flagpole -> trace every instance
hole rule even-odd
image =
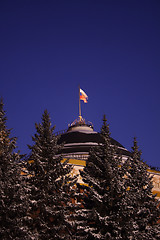
[[[80,122],[82,118],[81,113],[81,109],[80,96],[80,85],[79,88],[79,116]]]

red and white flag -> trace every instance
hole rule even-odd
[[[80,90],[80,100],[83,100],[85,104],[86,102],[87,104],[88,97],[86,93],[81,89]]]

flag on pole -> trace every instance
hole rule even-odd
[[[80,100],[83,100],[85,104],[86,102],[87,104],[88,97],[86,93],[81,89],[80,90]]]

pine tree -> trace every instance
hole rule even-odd
[[[4,240],[17,239],[31,239],[29,236],[29,232],[27,228],[24,224],[26,216],[27,209],[27,203],[24,190],[25,186],[20,174],[21,169],[19,164],[20,160],[20,154],[14,152],[16,142],[16,138],[11,138],[10,133],[11,131],[7,129],[6,124],[7,119],[5,115],[5,111],[3,110],[4,104],[1,98],[0,107],[0,239]]]
[[[103,121],[103,125],[101,129],[101,134],[103,138],[103,144],[98,146],[97,148],[93,148],[90,152],[90,156],[86,162],[86,166],[81,173],[84,183],[88,185],[88,187],[84,187],[84,208],[79,213],[77,217],[78,221],[78,239],[103,239],[107,240],[116,239],[123,239],[122,235],[123,231],[124,221],[123,223],[124,218],[122,213],[127,205],[126,200],[126,191],[124,181],[125,170],[125,166],[122,162],[122,159],[116,155],[116,149],[111,144],[109,126],[107,125],[105,115]]]
[[[49,115],[46,109],[42,117],[42,123],[35,125],[36,129],[36,133],[32,139],[34,141],[34,145],[29,147],[31,150],[31,155],[29,159],[29,169],[31,176],[28,181],[31,188],[30,191],[30,206],[29,210],[32,220],[30,224],[30,228],[31,228],[35,238],[39,240],[44,239],[72,239],[72,228],[71,224],[69,220],[69,215],[72,210],[73,206],[71,202],[71,198],[74,197],[74,192],[72,188],[76,181],[69,175],[72,168],[64,162],[63,164],[61,163],[62,157],[57,155],[60,151],[61,146],[57,145],[58,137],[53,133],[55,126],[51,128],[51,123]]]
[[[130,200],[129,204],[131,209],[132,209],[130,217],[130,221],[132,229],[132,239],[136,240],[153,240],[160,239],[160,235],[159,226],[156,224],[160,216],[160,210],[158,207],[158,202],[155,197],[152,193],[153,184],[152,183],[152,178],[147,171],[147,165],[141,159],[141,151],[139,151],[136,138],[134,138],[134,143],[132,149],[132,158],[130,161],[128,172],[128,178],[126,184],[128,184],[128,196]]]

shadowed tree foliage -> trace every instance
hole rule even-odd
[[[58,156],[61,146],[57,145],[58,137],[53,133],[55,126],[51,127],[51,123],[49,115],[46,109],[42,117],[42,123],[35,125],[36,129],[36,133],[32,139],[34,141],[34,145],[29,147],[31,150],[31,155],[29,159],[29,164],[28,169],[32,176],[27,180],[30,186],[30,190],[29,211],[32,219],[30,225],[31,230],[34,235],[35,239],[72,239],[72,226],[69,220],[69,216],[73,210],[73,204],[71,203],[71,199],[74,198],[74,191],[72,188],[75,183],[76,179],[74,179],[69,175],[72,169],[73,168],[65,163],[67,162],[61,163],[61,156]]]
[[[101,130],[101,134],[103,138],[103,143],[96,148],[94,148],[90,151],[90,155],[86,163],[86,166],[81,173],[82,179],[87,186],[83,186],[83,208],[77,212],[77,239],[86,239],[90,240],[94,239],[117,240],[138,240],[142,239],[144,240],[159,239],[160,230],[159,225],[156,224],[159,218],[160,214],[158,203],[152,193],[152,179],[147,171],[147,166],[141,159],[141,153],[138,149],[136,138],[134,141],[134,145],[132,149],[132,158],[124,160],[119,156],[116,155],[117,151],[111,144],[109,126],[107,125],[105,116],[104,116]]]
[[[153,184],[152,183],[152,178],[147,171],[147,166],[141,159],[141,151],[139,151],[136,138],[135,137],[132,149],[132,159],[129,160],[129,166],[127,176],[127,180],[126,184],[128,185],[128,195],[130,207],[130,216],[129,214],[131,224],[130,228],[132,229],[132,239],[139,240],[143,239],[144,240],[153,240],[160,239],[160,230],[158,225],[156,224],[160,216],[160,209],[156,206],[158,206],[158,202],[155,197],[152,193]]]
[[[104,115],[101,131],[101,135],[103,139],[103,143],[91,149],[90,154],[85,167],[81,174],[84,184],[75,189],[76,177],[72,178],[71,173],[72,167],[62,160],[60,154],[62,146],[57,144],[58,138],[54,133],[55,127],[51,127],[51,122],[47,109],[42,116],[42,123],[35,124],[36,132],[32,139],[34,143],[30,148],[31,152],[30,156],[27,162],[28,175],[25,179],[21,175],[21,166],[19,153],[14,152],[16,145],[16,138],[10,138],[10,131],[6,126],[6,118],[2,99],[0,102],[0,239],[5,240],[9,240],[13,239],[18,240],[22,239],[26,240],[61,239],[72,240],[76,239],[80,240],[84,239],[91,240],[99,239],[104,240],[155,240],[160,239],[160,227],[156,224],[159,219],[160,213],[158,206],[158,202],[152,194],[152,179],[147,171],[147,166],[141,159],[141,153],[138,148],[135,137],[132,149],[132,157],[124,161],[121,156],[117,156],[117,149],[111,145],[109,126]],[[81,200],[74,206],[75,199]]]
[[[106,122],[106,117],[104,116],[103,120],[103,124],[101,130],[101,134],[104,140],[102,144],[95,148],[90,151],[90,156],[86,162],[86,166],[81,173],[84,183],[88,185],[88,187],[84,187],[84,208],[79,213],[77,217],[78,224],[78,239],[122,239],[123,225],[124,225],[123,220],[123,213],[127,204],[126,199],[126,191],[123,179],[126,171],[125,167],[122,163],[122,159],[118,156],[116,156],[116,149],[111,144],[109,127]]]
[[[25,224],[27,208],[27,203],[24,191],[25,185],[21,177],[20,173],[21,169],[19,164],[20,158],[19,154],[14,152],[16,142],[16,138],[10,138],[10,130],[6,126],[6,121],[7,119],[5,115],[5,111],[3,110],[4,104],[1,98],[0,107],[0,239],[6,240],[15,239],[31,239],[29,236],[29,232]]]

